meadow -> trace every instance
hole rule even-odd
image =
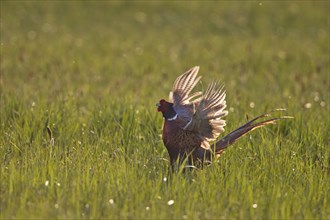
[[[53,1],[1,1],[1,79],[0,192],[0,219],[100,219],[278,219],[330,219],[330,138],[329,11],[329,1],[252,1],[246,2],[208,1],[204,2],[166,1],[107,2]],[[182,173],[174,173],[169,170],[169,158],[161,138],[163,118],[154,105],[162,98],[166,99],[176,77],[196,64],[201,67],[202,83],[196,87],[203,90],[208,83],[217,80],[225,84],[229,112],[225,134],[245,123],[247,119],[277,108],[287,108],[286,112],[273,115],[290,115],[295,118],[254,131],[231,146],[221,158],[205,169]]]

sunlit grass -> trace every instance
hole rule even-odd
[[[1,124],[0,147],[1,163],[0,218],[68,218],[207,219],[249,218],[274,219],[326,219],[330,218],[330,179],[329,59],[328,2],[251,2],[247,3],[211,2],[206,3],[160,2],[149,3],[91,2],[33,2],[1,1]],[[197,86],[202,90],[210,81],[219,80],[226,84],[228,112],[226,133],[245,123],[246,119],[277,108],[287,108],[287,113],[274,113],[292,115],[294,119],[281,121],[277,124],[255,131],[227,150],[220,160],[205,169],[177,174],[169,172],[169,159],[160,137],[163,119],[156,111],[155,103],[162,98],[166,98],[175,78],[189,68],[196,65],[201,65],[202,83]]]

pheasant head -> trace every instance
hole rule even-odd
[[[167,102],[167,101],[163,99],[159,101],[160,102],[156,104],[158,112],[160,112],[164,115],[162,116],[167,120],[175,119],[177,116],[177,114],[173,107],[173,103]]]

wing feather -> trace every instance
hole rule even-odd
[[[195,66],[177,78],[174,83],[172,89],[172,100],[174,104],[174,106],[178,106],[186,104],[188,104],[191,99],[196,97],[197,96],[201,94],[199,93],[194,93],[193,96],[188,97],[190,93],[202,77],[197,77],[198,72],[199,70],[199,66]]]
[[[200,96],[201,98],[202,92],[196,92],[191,95],[190,94],[191,92],[194,88],[201,78],[200,75],[198,78],[197,75],[199,70],[199,66],[195,66],[183,74],[178,77],[175,81],[173,85],[172,90],[170,94],[170,99],[173,103],[173,107],[178,115],[187,122],[190,120],[193,115],[195,111],[195,103],[200,100]]]
[[[189,121],[183,129],[191,131],[198,133],[201,138],[208,141],[212,141],[216,139],[219,135],[223,131],[226,124],[222,118],[226,116],[229,112],[225,110],[226,106],[226,102],[225,99],[226,95],[223,87],[219,87],[218,83],[211,83],[202,97],[200,102],[196,104],[196,109],[194,114],[190,121]],[[202,145],[202,147],[207,148],[207,145]]]
[[[210,148],[209,141],[215,140],[224,129],[226,123],[223,119],[229,112],[225,110],[226,106],[226,94],[222,86],[221,88],[218,83],[211,83],[208,87],[204,94],[200,91],[194,93],[190,95],[191,92],[199,81],[200,81],[201,77],[197,75],[199,70],[199,66],[195,66],[177,78],[174,83],[170,95],[170,99],[173,103],[173,107],[180,118],[187,122],[183,127],[183,129],[191,131],[200,137],[203,141],[201,147],[208,149]]]

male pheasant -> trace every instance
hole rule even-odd
[[[164,145],[165,145],[169,154],[172,166],[178,161],[180,165],[186,159],[189,165],[199,164],[205,162],[210,162],[213,156],[219,156],[224,150],[238,139],[249,132],[257,128],[262,127],[268,124],[275,124],[275,121],[286,117],[273,118],[259,122],[255,122],[259,119],[269,116],[269,114],[264,114],[257,117],[227,135],[220,140],[212,144],[223,130],[226,124],[224,118],[229,113],[226,111],[225,90],[216,83],[211,83],[204,93],[200,92],[196,92],[190,95],[191,92],[202,77],[197,77],[199,69],[198,65],[190,69],[175,80],[170,96],[170,103],[163,99],[156,105],[158,109],[162,114],[165,119],[162,136]]]

